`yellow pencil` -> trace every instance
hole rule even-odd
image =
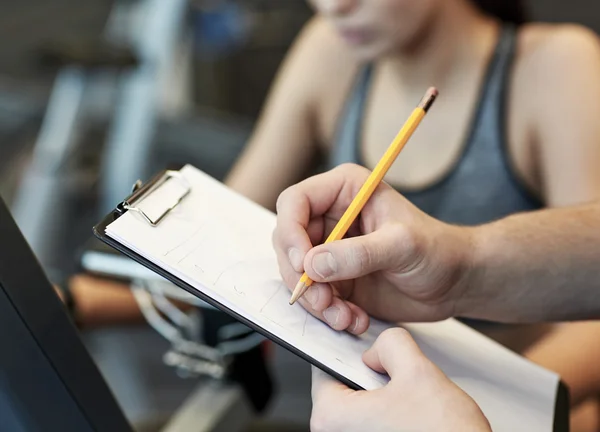
[[[367,179],[325,242],[328,243],[342,239],[382,180],[393,163],[426,114],[438,95],[438,91],[433,87],[428,89],[425,95],[410,116]],[[314,282],[304,273],[294,290],[290,301],[290,305],[294,304],[306,291]]]

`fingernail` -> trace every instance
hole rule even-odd
[[[356,332],[359,326],[359,319],[357,315],[354,319],[354,322],[350,330],[350,332]]]
[[[314,256],[312,262],[312,268],[320,277],[325,278],[332,276],[337,270],[337,264],[332,254],[328,252],[324,252]]]
[[[323,312],[323,314],[327,322],[334,328],[337,323],[339,315],[339,308],[337,307],[330,307]]]
[[[310,287],[305,294],[305,297],[308,302],[314,307],[317,303],[319,298],[319,292],[318,288],[314,287]]]
[[[288,252],[288,256],[291,264],[294,269],[298,272],[302,271],[303,265],[303,260],[302,256],[300,252],[297,248],[290,248]]]

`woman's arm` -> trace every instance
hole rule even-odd
[[[571,323],[557,326],[550,334],[536,344],[525,354],[531,360],[551,370],[559,371],[564,382],[568,383],[570,392],[570,401],[573,406],[578,405],[591,395],[597,396],[600,392],[600,368],[597,363],[600,356],[600,322],[595,321],[589,322]]]
[[[530,95],[534,104],[533,136],[537,144],[537,158],[542,184],[542,193],[548,206],[566,206],[586,202],[600,198],[600,46],[597,36],[591,32],[575,26],[565,26],[548,39],[539,49],[535,84]],[[528,351],[526,356],[541,365],[559,373],[570,388],[573,406],[591,396],[600,394],[600,367],[594,360],[600,353],[600,322],[563,324],[551,334]]]
[[[600,197],[600,42],[596,34],[583,28],[575,26],[563,26],[541,44],[532,58],[535,67],[531,67],[528,80],[531,84],[526,97],[530,104],[532,138],[535,144],[534,153],[541,182],[541,192],[548,207],[575,205],[595,200]]]

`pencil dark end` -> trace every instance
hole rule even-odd
[[[435,100],[439,94],[438,90],[434,87],[430,87],[427,91],[419,104],[420,109],[421,107],[425,112],[429,112],[428,111],[433,104]]]

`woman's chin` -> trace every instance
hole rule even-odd
[[[362,62],[371,62],[376,60],[386,55],[386,50],[382,49],[381,47],[374,44],[353,44],[349,46],[355,56]]]

